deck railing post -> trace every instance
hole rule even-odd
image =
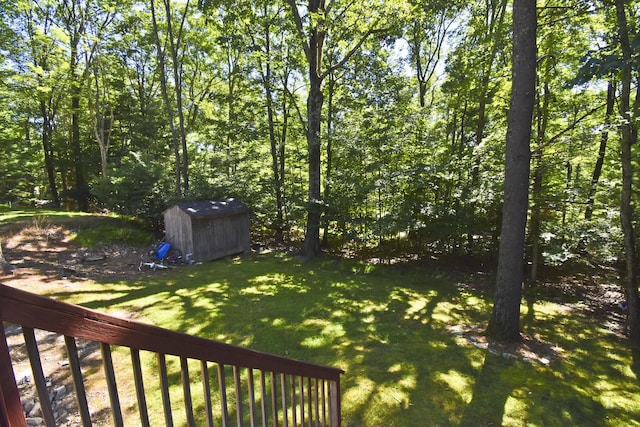
[[[4,367],[0,371],[0,426],[5,427],[13,426],[18,427],[27,427],[26,421],[20,398],[19,391],[15,382],[15,376],[11,360],[1,315],[2,312],[0,308],[0,367]]]
[[[341,419],[340,396],[340,385],[339,381],[331,381],[329,384],[329,388],[330,422],[331,427],[341,427]]]

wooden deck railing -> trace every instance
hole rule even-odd
[[[89,340],[99,346],[104,382],[102,389],[107,391],[112,422],[117,426],[125,425],[121,402],[121,365],[114,371],[113,352],[117,348],[119,359],[123,350],[130,353],[129,378],[125,385],[131,384],[131,395],[135,387],[136,425],[151,426],[150,419],[163,419],[166,426],[173,426],[177,401],[184,401],[184,408],[179,411],[185,425],[230,426],[234,420],[237,426],[340,426],[341,415],[340,396],[340,369],[302,362],[167,330],[139,322],[111,316],[92,310],[32,294],[0,284],[0,318],[4,323],[0,330],[0,426],[25,427],[27,423],[4,326],[11,324],[21,327],[44,422],[48,426],[56,425],[46,381],[45,375],[35,331],[43,330],[63,335],[69,364],[58,365],[55,369],[68,369],[75,391],[75,405],[83,426],[90,426],[94,422],[85,387],[93,370],[86,368],[78,352],[78,340]],[[148,405],[149,389],[160,390],[162,404]],[[178,376],[182,385],[182,396],[175,400],[176,392],[169,393]],[[173,373],[166,356],[181,361]],[[198,384],[199,404],[193,405],[192,390]],[[200,375],[190,374],[189,367],[195,363],[199,365]],[[160,406],[163,416],[150,412]],[[158,372],[147,373],[150,365]],[[147,362],[141,364],[141,353]]]

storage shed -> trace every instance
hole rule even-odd
[[[189,253],[194,261],[208,261],[247,251],[250,247],[249,208],[243,203],[234,199],[226,199],[224,200],[180,202],[164,211],[165,234],[169,242],[182,251],[184,257]]]

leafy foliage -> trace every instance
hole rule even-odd
[[[29,2],[3,2],[0,40],[16,40],[0,52],[0,163],[2,200],[26,204],[38,199],[52,200],[54,187],[69,208],[80,190],[91,189],[92,209],[105,208],[159,222],[159,213],[177,199],[239,197],[252,206],[255,235],[266,239],[280,232],[295,240],[304,236],[309,199],[306,103],[309,69],[290,8],[278,2],[201,1],[199,9],[172,1],[168,18],[163,1],[156,4],[158,33],[165,42],[170,23],[179,51],[177,62],[169,61],[170,44],[163,44],[170,108],[177,113],[179,84],[186,148],[177,153],[161,89],[158,54],[149,5],[142,2],[67,1],[79,14],[66,15],[64,7],[45,1],[38,10]],[[336,2],[333,9],[303,17],[303,29],[315,22],[328,30],[321,59],[323,72],[341,63],[324,77],[320,138],[322,228],[329,245],[396,251],[496,254],[501,210],[507,102],[509,98],[510,9],[505,2],[411,2],[403,4],[388,1],[373,5]],[[543,262],[556,262],[556,239],[542,240],[544,232],[559,236],[567,256],[581,256],[582,242],[599,241],[600,230],[610,230],[611,240],[618,236],[617,220],[607,213],[616,210],[619,164],[613,155],[618,141],[614,125],[609,125],[609,147],[600,182],[595,187],[593,219],[584,223],[582,215],[598,153],[595,136],[603,131],[605,91],[601,83],[620,70],[611,11],[580,0],[572,6],[550,4],[540,8],[538,104],[541,112],[534,127],[534,142],[540,145],[540,192],[535,196],[541,213],[540,235],[533,233],[528,241],[542,244]],[[186,153],[188,160],[189,192],[176,192],[176,175]],[[618,251],[614,244],[588,246],[599,260],[610,260]],[[72,150],[73,118],[79,121],[79,153]],[[96,129],[109,144],[104,160]],[[73,106],[72,88],[80,88],[79,108]],[[75,57],[71,49],[74,33],[80,39]],[[636,49],[640,43],[635,26],[632,43]],[[44,120],[51,120],[50,134],[45,134]],[[181,128],[176,114],[173,129]],[[381,30],[363,38],[371,28]]]

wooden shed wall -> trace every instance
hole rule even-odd
[[[177,205],[168,209],[164,214],[165,235],[168,241],[177,248],[181,250],[184,256],[189,253],[193,253],[194,244],[193,243],[193,234],[192,230],[191,217],[179,207]]]
[[[168,241],[177,248],[181,250],[184,256],[191,253],[194,261],[208,261],[244,252],[250,249],[250,229],[248,212],[225,215],[220,214],[209,216],[197,216],[193,217],[176,205],[164,211],[165,232]]]
[[[250,242],[249,219],[248,214],[236,214],[228,216],[218,216],[210,218],[192,218],[193,248],[193,252],[194,260],[201,261],[211,260],[234,254],[245,252],[250,249]]]

